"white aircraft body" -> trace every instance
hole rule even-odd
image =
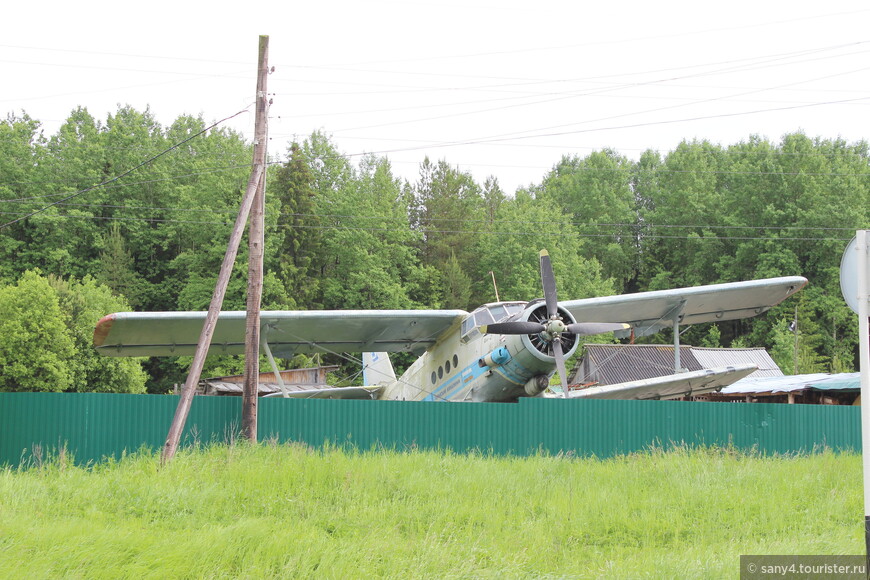
[[[363,352],[363,386],[287,392],[281,385],[284,397],[441,401],[515,401],[521,397],[540,396],[548,387],[555,372],[559,373],[565,398],[669,398],[721,388],[755,371],[755,365],[737,365],[622,384],[570,391],[566,383],[565,360],[577,351],[580,336],[610,332],[647,336],[669,326],[675,329],[675,367],[679,369],[679,325],[748,318],[764,312],[801,289],[808,280],[796,276],[558,302],[549,254],[542,250],[540,260],[545,298],[526,302],[502,302],[487,304],[469,313],[462,310],[399,310],[261,311],[261,347],[279,378],[273,357],[290,358],[297,353]],[[207,313],[203,312],[114,313],[102,318],[95,329],[94,346],[105,356],[180,356],[193,354]],[[245,311],[221,312],[208,354],[244,354]],[[398,378],[388,357],[390,352],[413,352],[420,357]]]

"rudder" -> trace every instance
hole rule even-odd
[[[387,385],[394,383],[396,380],[396,375],[387,352],[378,352],[368,353],[363,353],[363,384],[368,386]]]

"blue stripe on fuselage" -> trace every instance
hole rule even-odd
[[[535,374],[512,358],[504,365],[493,367],[482,367],[476,362],[466,367],[457,375],[449,379],[427,395],[422,401],[448,401],[468,387],[468,383],[473,381],[490,371],[496,372],[505,379],[519,386],[523,385]],[[446,394],[441,395],[442,391]]]
[[[467,386],[469,375],[472,381],[481,376],[490,369],[487,367],[481,367],[477,361],[464,368],[452,378],[436,388],[425,397],[422,401],[449,401],[451,397],[462,391]],[[438,395],[443,391],[448,391],[443,395]],[[458,386],[455,384],[459,382]]]

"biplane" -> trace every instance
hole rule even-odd
[[[693,372],[679,372],[679,344],[680,326],[745,318],[761,314],[800,290],[808,280],[794,276],[582,299],[559,300],[549,254],[544,249],[540,253],[540,268],[544,297],[532,300],[488,303],[470,312],[462,310],[373,310],[261,311],[261,349],[280,378],[274,358],[290,358],[298,353],[363,353],[363,385],[288,392],[282,388],[284,397],[438,401],[509,402],[524,397],[542,396],[549,388],[552,376],[558,373],[563,398],[663,399],[707,392],[726,386],[757,370],[754,365],[734,365]],[[655,379],[572,390],[568,387],[565,361],[577,351],[582,336],[614,332],[619,337],[649,335],[666,328],[674,329],[675,374]],[[106,315],[96,326],[93,345],[104,356],[181,356],[194,354],[206,312],[125,312]],[[246,315],[244,311],[221,312],[209,349],[209,354],[243,355]],[[388,354],[401,352],[414,353],[419,357],[398,377]]]

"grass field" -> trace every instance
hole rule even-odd
[[[604,460],[563,457],[494,457],[423,451],[348,452],[337,449],[313,450],[299,445],[217,446],[181,452],[170,465],[159,470],[157,455],[142,452],[119,461],[81,469],[62,457],[30,468],[0,470],[0,571],[9,578],[272,578],[449,578],[480,577],[737,578],[740,554],[863,554],[861,456],[829,453],[787,458],[765,458],[716,449],[656,451]]]

